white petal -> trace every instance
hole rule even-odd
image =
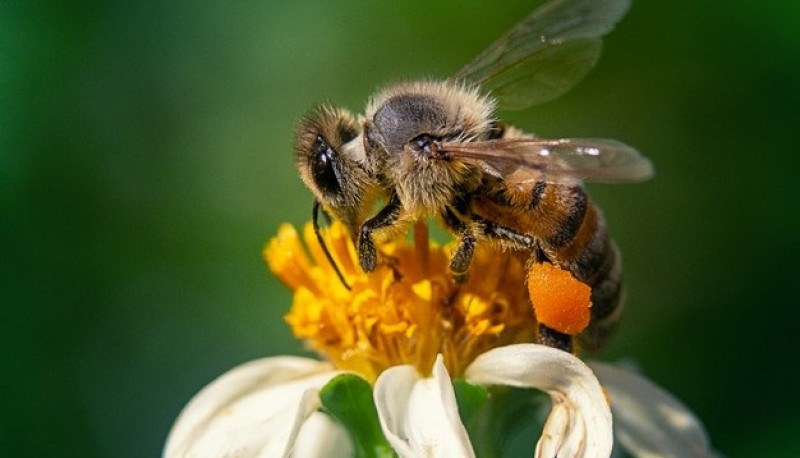
[[[615,432],[620,445],[637,457],[678,457],[685,458],[713,456],[706,433],[699,420],[676,398],[650,381],[634,372],[603,363],[594,362],[591,365],[609,395],[612,410],[615,420]]]
[[[411,458],[426,457],[473,457],[474,453],[466,431],[459,417],[454,390],[440,354],[434,364],[432,378],[421,378],[414,367],[409,365],[392,367],[383,372],[376,381],[374,391],[375,401],[381,425],[386,438],[399,456]]]
[[[544,426],[543,430],[547,432],[551,437],[547,440],[540,440],[537,444],[534,456],[553,457],[557,456],[562,444],[562,439],[569,426],[569,410],[562,404],[554,404]]]
[[[589,367],[576,357],[566,352],[541,345],[531,344],[516,344],[493,349],[479,356],[465,371],[465,378],[472,382],[489,385],[504,385],[533,388],[547,392],[551,398],[553,406],[536,449],[536,456],[581,457],[607,457],[611,454],[613,439],[611,413],[602,388]]]
[[[167,458],[177,457],[230,456],[248,457],[263,456],[287,456],[307,418],[314,413],[319,405],[318,391],[336,374],[328,364],[304,358],[288,357],[274,357],[261,359],[244,364],[224,374],[198,393],[183,410],[168,437],[163,456]],[[334,423],[327,431],[319,434],[340,434],[332,428],[343,429]]]
[[[354,452],[352,443],[347,431],[328,415],[321,412],[314,412],[305,422],[296,440],[292,456],[297,458],[314,457],[329,457],[333,454],[344,457],[353,456]]]

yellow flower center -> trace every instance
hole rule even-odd
[[[379,245],[382,263],[374,272],[367,274],[360,269],[356,251],[342,224],[335,222],[323,234],[325,242],[350,287],[349,291],[340,281],[317,241],[310,223],[304,229],[305,248],[293,227],[285,223],[264,250],[264,256],[272,271],[294,294],[292,308],[285,318],[296,336],[307,341],[313,348],[326,356],[340,369],[354,371],[373,381],[386,368],[402,364],[413,364],[423,374],[428,374],[437,354],[442,353],[450,375],[457,378],[475,357],[491,348],[515,343],[536,341],[536,321],[527,296],[523,255],[512,252],[503,252],[489,244],[481,244],[475,252],[468,279],[462,283],[455,282],[448,268],[453,244],[441,246],[429,241],[425,224],[417,224],[414,243],[401,239]]]

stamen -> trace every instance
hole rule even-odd
[[[312,223],[305,226],[304,237],[311,260],[299,240],[299,235],[290,226],[282,226],[278,236],[271,241],[264,254],[271,270],[295,293],[292,308],[285,318],[296,336],[327,357],[338,369],[355,371],[371,381],[390,366],[413,364],[421,374],[429,374],[437,355],[441,354],[450,374],[457,378],[477,356],[493,348],[511,344],[535,342],[537,324],[526,289],[525,253],[504,251],[490,244],[478,244],[469,269],[482,274],[473,276],[458,284],[449,271],[450,258],[456,247],[454,243],[442,246],[429,239],[427,224],[421,221],[414,225],[413,245],[401,237],[379,246],[379,252],[393,261],[380,263],[374,272],[366,274],[359,268],[357,252],[341,222],[334,221],[329,227],[320,229],[319,235],[329,249],[328,255],[322,249]],[[349,281],[350,290],[343,288],[338,273]],[[339,273],[328,262],[335,258]]]

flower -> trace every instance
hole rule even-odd
[[[447,269],[452,245],[441,246],[429,240],[425,225],[416,225],[413,244],[401,239],[379,245],[385,263],[369,275],[358,268],[357,254],[342,225],[334,222],[322,236],[347,285],[340,279],[317,242],[311,225],[305,226],[305,246],[293,227],[285,224],[263,252],[271,270],[294,292],[293,303],[286,319],[296,336],[325,357],[325,362],[293,357],[264,358],[235,368],[202,390],[181,413],[168,438],[163,456],[402,456],[476,456],[476,449],[498,457],[506,432],[497,428],[516,411],[544,405],[530,390],[503,397],[501,387],[534,388],[549,395],[550,407],[534,456],[609,457],[614,443],[612,411],[617,415],[616,435],[624,449],[646,456],[705,456],[709,449],[702,427],[683,406],[640,376],[605,365],[593,366],[598,375],[574,354],[533,343],[537,324],[525,288],[525,259],[513,252],[501,253],[491,246],[479,246],[472,263],[472,277],[456,283]],[[682,450],[673,443],[691,437],[691,444]],[[490,411],[494,424],[480,417]],[[675,451],[692,451],[694,455],[674,455]]]

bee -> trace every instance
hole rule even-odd
[[[295,152],[300,175],[314,195],[313,220],[319,238],[318,213],[321,207],[343,221],[356,243],[360,266],[369,273],[380,263],[375,240],[395,236],[412,222],[427,218],[439,218],[458,240],[449,266],[456,280],[465,278],[477,243],[497,243],[529,257],[528,266],[545,262],[569,271],[577,280],[591,286],[591,319],[588,327],[576,337],[584,348],[596,349],[606,342],[620,319],[622,308],[621,262],[618,252],[609,236],[602,214],[589,198],[582,184],[586,180],[611,183],[643,181],[653,174],[652,163],[633,148],[615,140],[599,138],[541,139],[503,122],[494,115],[497,109],[521,109],[554,99],[567,91],[586,75],[600,57],[601,37],[611,30],[629,8],[629,0],[554,0],[538,8],[449,79],[406,82],[388,86],[371,98],[363,118],[325,104],[313,110],[299,123]],[[540,322],[539,342],[572,352],[573,336]],[[386,202],[373,216],[370,212],[378,201]]]

